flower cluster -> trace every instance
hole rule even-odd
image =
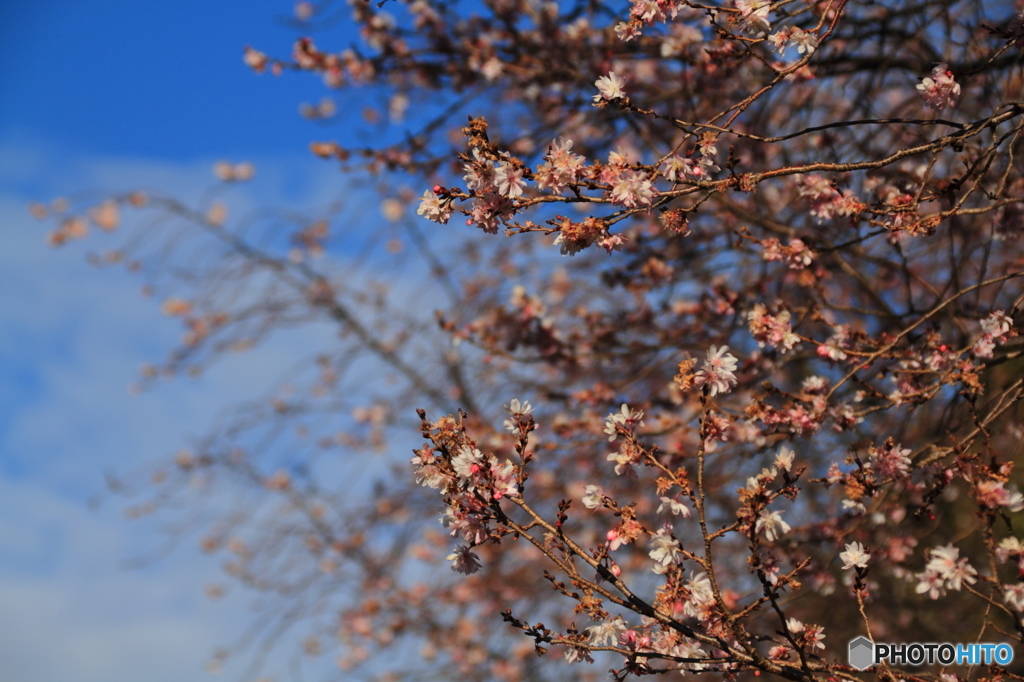
[[[784,308],[776,315],[768,314],[766,306],[758,302],[747,315],[751,334],[761,347],[768,345],[778,348],[784,353],[793,349],[800,341],[799,337],[792,331],[791,320],[791,313]]]
[[[764,249],[763,258],[768,261],[785,261],[790,269],[799,270],[806,268],[812,263],[815,254],[801,239],[797,238],[790,240],[789,244],[784,246],[776,238],[770,238],[763,241],[762,245]]]
[[[1013,320],[1003,311],[998,310],[993,312],[981,322],[982,334],[974,344],[971,352],[977,357],[983,359],[992,359],[995,347],[1018,333],[1013,326]]]
[[[695,385],[699,387],[707,385],[708,394],[713,397],[721,393],[728,393],[738,380],[735,374],[737,367],[737,358],[728,352],[728,346],[717,347],[712,345],[707,353],[705,362],[695,376]]]
[[[956,81],[946,63],[941,63],[934,67],[930,77],[924,77],[916,87],[927,105],[935,110],[941,110],[947,107],[955,107],[961,93],[961,86]]]
[[[968,559],[959,557],[959,549],[950,544],[930,549],[930,559],[925,567],[925,571],[917,576],[918,582],[915,591],[919,594],[927,593],[931,599],[937,599],[945,594],[946,589],[957,591],[961,590],[963,583],[974,584],[977,580],[977,571],[969,564]]]

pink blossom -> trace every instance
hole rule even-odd
[[[799,342],[799,337],[792,332],[790,321],[792,316],[789,311],[784,309],[775,316],[768,314],[766,307],[758,302],[747,315],[751,333],[760,346],[764,348],[766,344],[777,347],[784,353],[794,348]]]
[[[900,445],[888,443],[879,448],[871,448],[869,452],[871,469],[879,476],[884,479],[899,479],[908,475],[911,465],[910,455],[911,450]]]
[[[463,164],[464,174],[464,180],[468,189],[481,194],[494,191],[495,177],[494,168],[490,162],[480,156],[479,151],[473,148],[473,161]]]
[[[462,479],[467,481],[471,479],[481,470],[483,463],[483,455],[479,450],[467,446],[462,448],[457,455],[452,458],[452,465],[457,475]]]
[[[650,206],[656,193],[650,178],[645,173],[638,171],[628,171],[621,174],[613,185],[609,197],[613,203],[620,204],[628,208],[640,206]]]
[[[730,391],[732,386],[736,385],[737,379],[734,373],[737,368],[737,359],[728,352],[728,346],[717,347],[712,345],[707,353],[706,359],[701,369],[695,376],[695,385],[699,387],[707,384],[709,388],[709,395],[714,396],[720,393],[726,393]]]
[[[495,182],[501,195],[513,199],[522,195],[525,187],[524,170],[508,162],[502,161],[498,166],[495,172]]]
[[[843,349],[849,342],[849,328],[845,325],[835,326],[833,335],[823,344],[819,345],[817,351],[818,355],[833,361],[840,361],[846,359],[847,355]]]
[[[1002,481],[985,480],[979,482],[976,487],[976,491],[979,503],[990,508],[1005,507],[1012,512],[1018,512],[1024,509],[1024,495],[1018,492],[1005,489]]]
[[[622,236],[618,234],[614,235],[610,235],[603,238],[599,241],[600,245],[610,254],[614,251],[620,250],[627,240]]]
[[[684,613],[688,616],[704,621],[710,620],[716,602],[712,586],[706,573],[702,571],[695,573],[691,573],[691,578],[687,581],[686,586],[690,594],[684,606]]]
[[[538,188],[558,192],[566,186],[579,180],[583,173],[585,166],[585,159],[580,155],[571,152],[574,141],[561,137],[549,145],[548,153],[545,157],[546,161],[538,167],[535,177]]]
[[[631,21],[629,22],[620,22],[614,26],[614,30],[618,39],[624,42],[629,42],[641,34],[640,26],[638,26],[636,22]]]
[[[263,73],[268,62],[267,55],[251,47],[246,46],[243,56],[243,60],[246,66],[258,73]]]
[[[984,334],[978,339],[972,347],[971,351],[974,356],[980,359],[989,359],[993,357],[995,347],[995,343],[992,336],[989,334]]]
[[[783,28],[768,36],[767,39],[772,45],[775,50],[781,55],[787,48],[791,33],[789,28]]]
[[[506,497],[515,497],[519,494],[515,473],[515,468],[511,461],[506,460],[500,464],[496,458],[492,457],[489,460],[490,471],[493,483],[493,499],[497,500]]]
[[[816,649],[823,650],[825,646],[822,640],[826,637],[823,632],[823,626],[817,625],[810,625],[805,628],[803,639],[807,647],[812,650]]]
[[[946,63],[940,63],[934,68],[930,77],[924,77],[916,87],[920,92],[927,105],[936,110],[941,110],[948,106],[954,107],[961,92],[961,88],[954,78]]]
[[[1024,611],[1024,583],[1019,583],[1012,585],[1004,585],[1004,601],[1019,612]]]
[[[566,648],[565,655],[566,661],[570,663],[579,662],[584,662],[593,663],[594,661],[588,649],[580,647],[575,647],[571,646]]]
[[[801,388],[803,392],[809,395],[823,395],[828,389],[828,381],[826,378],[819,376],[808,376],[802,383]]]

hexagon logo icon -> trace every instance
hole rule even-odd
[[[850,665],[860,671],[863,671],[872,665],[874,661],[874,646],[872,642],[864,636],[860,636],[849,643],[849,652],[848,659]]]

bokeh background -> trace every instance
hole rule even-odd
[[[204,585],[219,585],[223,574],[189,536],[182,540],[155,521],[126,522],[123,500],[105,493],[104,474],[129,471],[171,453],[205,432],[224,406],[262,394],[275,373],[308,351],[300,337],[282,337],[254,352],[222,362],[198,379],[176,378],[135,397],[129,391],[143,363],[162,359],[180,334],[179,324],[160,315],[157,302],[140,295],[140,280],[122,269],[99,269],[86,264],[86,253],[103,248],[104,234],[54,250],[44,240],[51,225],[29,217],[29,202],[101,195],[131,189],[157,189],[188,201],[217,183],[210,169],[218,159],[255,163],[256,180],[231,191],[231,211],[257,205],[310,206],[345,198],[345,179],[335,168],[310,156],[307,145],[319,135],[344,142],[345,116],[358,114],[358,103],[342,102],[330,133],[299,115],[300,104],[319,102],[325,89],[315,77],[255,75],[241,63],[245,44],[284,57],[299,32],[288,1],[207,2],[196,0],[155,3],[132,0],[0,2],[0,679],[4,682],[156,682],[199,679],[218,644],[231,644],[251,617],[251,596],[229,590],[216,604],[204,595]],[[244,656],[221,672],[230,680],[245,672]],[[278,669],[291,669],[290,660],[271,661]]]

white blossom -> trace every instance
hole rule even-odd
[[[712,344],[707,353],[706,358],[701,370],[695,374],[695,385],[699,387],[708,384],[710,388],[709,393],[712,397],[720,393],[726,393],[738,382],[734,373],[737,368],[737,359],[728,352],[728,346],[717,347]]]
[[[589,635],[589,644],[592,646],[606,646],[613,645],[618,641],[619,635],[627,629],[620,616],[612,619],[586,629]]]
[[[507,430],[516,434],[519,430],[518,422],[520,417],[531,414],[533,409],[532,405],[527,401],[520,402],[518,399],[512,399],[509,405],[503,406],[506,411],[510,414],[510,418],[505,419],[502,426]]]
[[[451,566],[452,570],[469,575],[478,572],[481,566],[479,558],[469,547],[460,545],[455,548],[452,554],[447,556],[447,560],[452,562]]]
[[[661,514],[666,508],[670,510],[673,515],[678,515],[688,519],[692,513],[690,509],[685,503],[666,497],[660,497],[661,504],[656,511]]]
[[[599,101],[603,99],[608,101],[626,97],[623,87],[625,80],[616,75],[614,72],[610,72],[605,76],[600,77],[595,84],[600,94],[593,97],[594,101]]]
[[[1019,583],[1012,585],[1004,585],[1004,601],[1018,611],[1024,611],[1024,583]]]
[[[595,509],[603,505],[604,490],[600,486],[594,485],[587,485],[584,492],[582,499],[584,506],[589,509]]]
[[[652,537],[651,542],[652,548],[648,555],[657,563],[655,570],[656,573],[663,573],[666,568],[674,563],[678,563],[678,559],[681,547],[677,539],[671,536],[671,531],[667,527],[663,527]]]
[[[755,528],[755,532],[764,532],[766,538],[769,542],[773,541],[790,530],[791,526],[783,520],[779,511],[770,511],[767,509],[762,509],[757,520]]]
[[[432,221],[444,224],[450,219],[452,211],[450,202],[443,201],[431,190],[426,190],[420,199],[420,203],[416,213]]]
[[[619,413],[612,412],[606,417],[604,432],[609,435],[609,442],[614,441],[619,434],[620,426],[623,430],[632,431],[635,426],[642,426],[643,411],[638,410],[636,411],[631,410],[626,403],[622,403]]]
[[[859,541],[844,545],[846,550],[840,554],[840,559],[844,562],[843,569],[848,570],[855,567],[866,568],[870,555]]]
[[[783,446],[778,454],[777,454],[774,462],[775,466],[784,471],[790,471],[792,466],[795,454],[792,450],[784,446]]]

